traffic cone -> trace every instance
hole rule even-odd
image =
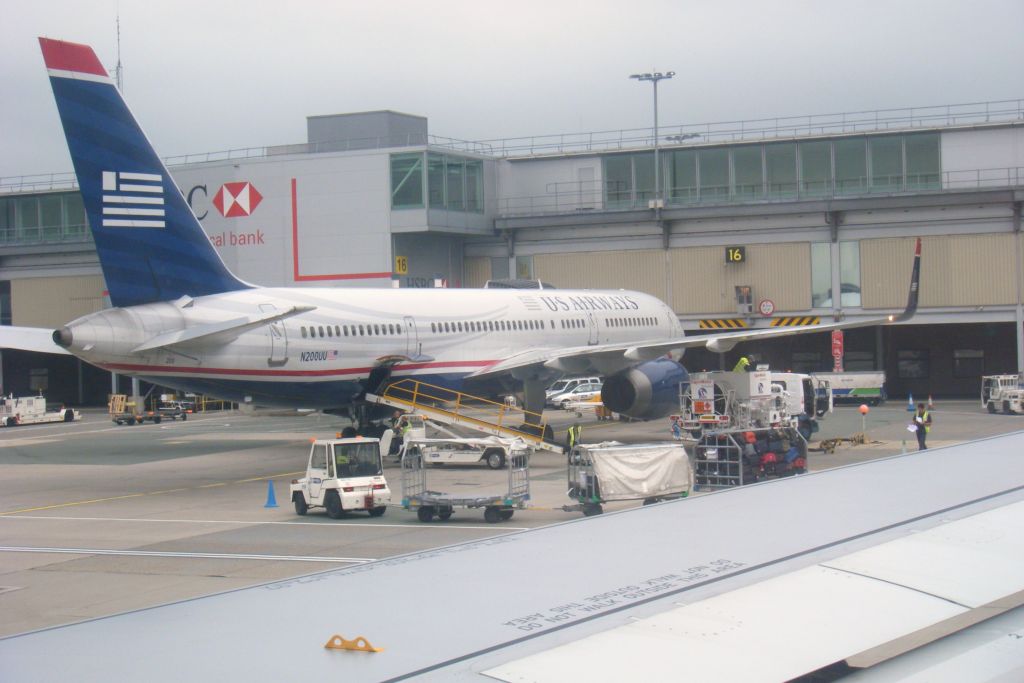
[[[911,392],[908,396],[908,404],[906,409],[909,413],[915,411],[915,408],[912,394]]]
[[[276,498],[272,480],[268,480],[268,487],[267,500],[264,506],[266,508],[275,508],[279,507],[276,501]]]
[[[933,402],[931,394],[929,395],[928,398],[927,406],[929,410],[935,409],[934,408]]]

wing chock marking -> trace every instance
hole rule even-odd
[[[361,651],[374,653],[383,651],[382,648],[373,647],[366,638],[359,636],[352,640],[346,639],[340,635],[333,635],[327,642],[324,647],[328,649]]]

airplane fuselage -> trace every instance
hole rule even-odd
[[[257,288],[175,301],[109,309],[79,318],[62,329],[70,334],[69,352],[102,368],[173,388],[259,404],[335,408],[348,404],[381,377],[410,377],[459,389],[468,375],[529,349],[596,346],[600,344],[678,339],[684,334],[676,317],[665,303],[647,294],[627,291],[477,289],[453,290],[298,288]],[[142,351],[137,348],[153,339],[196,328],[254,316],[285,312],[296,306],[313,308],[242,332],[232,331]],[[549,376],[562,374],[553,368]]]

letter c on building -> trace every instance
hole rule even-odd
[[[196,210],[193,203],[193,195],[200,189],[205,197],[208,196],[206,185],[197,185],[191,188],[187,196],[187,202],[195,214]],[[208,209],[203,211],[202,215],[196,214],[198,220],[202,220],[208,215]]]

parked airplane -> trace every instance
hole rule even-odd
[[[746,340],[884,324],[910,319],[917,306],[921,240],[917,242],[908,304],[902,314],[805,328],[772,328],[687,338],[671,307],[649,294],[627,291],[488,289],[429,290],[407,289],[263,288],[241,281],[229,272],[90,46],[39,38],[113,308],[78,318],[55,331],[2,327],[0,346],[36,351],[68,352],[98,367],[171,388],[257,404],[312,408],[352,414],[364,395],[397,378],[411,377],[475,393],[496,392],[502,384],[523,383],[527,410],[541,412],[546,385],[564,373],[605,375],[601,399],[610,410],[637,418],[659,418],[677,408],[678,386],[689,378],[679,361],[685,348],[703,346],[721,353]]]

